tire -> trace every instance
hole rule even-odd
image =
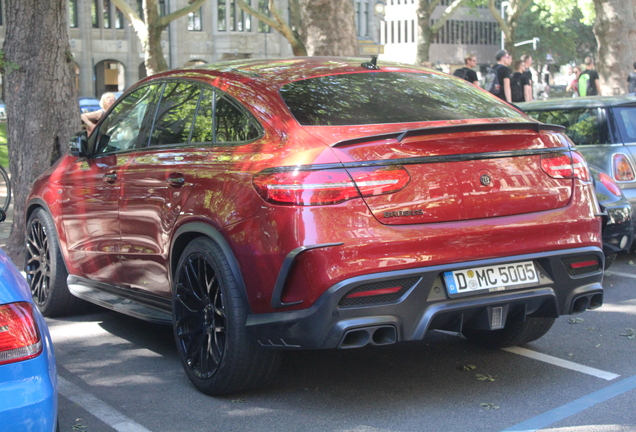
[[[609,253],[605,254],[605,261],[604,270],[607,270],[613,263],[617,257],[617,253]]]
[[[555,320],[554,318],[536,317],[528,317],[523,321],[512,320],[507,322],[505,327],[500,330],[489,331],[472,329],[467,328],[462,331],[463,334],[470,343],[483,347],[496,349],[506,347],[523,345],[538,339],[547,333],[552,326]]]
[[[188,377],[197,389],[206,394],[215,396],[228,394],[265,385],[275,376],[280,364],[281,355],[278,351],[261,348],[246,330],[247,309],[226,258],[216,243],[206,237],[199,237],[191,242],[185,249],[179,261],[174,279],[173,296],[173,329],[178,352],[183,367]]]
[[[11,201],[11,182],[8,174],[4,168],[0,165],[0,209],[6,214],[10,205]]]
[[[51,216],[42,208],[39,208],[32,213],[27,222],[26,243],[26,263],[25,268],[26,278],[30,288],[33,299],[41,313],[46,317],[54,317],[74,314],[80,310],[84,302],[70,293],[67,284],[68,273],[61,253],[56,229]]]

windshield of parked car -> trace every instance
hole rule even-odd
[[[375,124],[504,117],[525,118],[522,114],[485,92],[479,90],[471,84],[445,75],[425,73],[385,72],[369,72],[326,76],[297,81],[284,85],[281,89],[281,95],[294,116],[300,124],[312,126],[331,125],[352,125]]]

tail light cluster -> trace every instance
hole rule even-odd
[[[613,155],[613,162],[612,160],[614,180],[618,181],[633,181],[636,177],[634,170],[631,163],[626,155],[620,153]]]
[[[541,167],[548,175],[554,178],[564,178],[579,179],[587,182],[590,181],[590,173],[586,162],[581,154],[572,150],[571,152],[567,152],[552,154],[543,154],[541,160]]]
[[[356,198],[393,193],[403,189],[410,180],[410,176],[403,166],[382,166],[376,167],[325,169],[321,170],[309,169],[284,170],[280,171],[267,170],[256,175],[253,180],[254,187],[262,198],[271,203],[282,205],[301,205],[305,206],[337,204]]]
[[[606,173],[600,172],[599,175],[599,181],[613,194],[618,197],[622,196],[621,190],[617,183],[608,175]]]
[[[0,365],[29,359],[35,357],[41,353],[42,349],[42,342],[34,316],[31,304],[24,302],[18,302],[2,305],[0,305]]]

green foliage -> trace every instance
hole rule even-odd
[[[536,53],[529,45],[519,47],[517,51],[518,55],[525,52],[532,55],[537,59],[545,59],[548,54],[553,58],[555,64],[581,63],[584,57],[596,51],[596,40],[592,31],[592,27],[583,23],[584,16],[581,10],[577,7],[571,10],[567,16],[563,4],[560,12],[562,19],[551,18],[551,9],[538,4],[541,2],[547,2],[547,0],[536,0],[536,4],[522,15],[518,24],[516,36],[517,41],[529,40],[535,37],[540,37],[539,49]]]
[[[554,25],[561,24],[571,19],[577,9],[581,14],[578,20],[584,24],[590,26],[594,23],[595,15],[593,0],[534,0],[535,4],[534,8],[542,9],[542,18],[547,24]]]
[[[15,70],[19,70],[19,66],[17,63],[7,60],[6,60],[4,51],[0,49],[0,73],[4,74],[5,75],[10,73]]]

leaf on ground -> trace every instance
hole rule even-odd
[[[481,403],[480,406],[485,409],[487,410],[492,409],[497,410],[501,408],[497,405],[493,403]]]
[[[75,432],[88,432],[88,428],[86,425],[82,424],[84,420],[80,418],[76,419],[75,423],[72,427],[72,431]]]
[[[243,398],[238,398],[240,399],[234,399],[230,401],[233,403],[245,403],[246,400]]]
[[[492,382],[495,381],[496,377],[489,374],[476,374],[475,377],[477,380],[482,381],[488,381]]]
[[[624,333],[621,333],[620,336],[622,336],[626,337],[631,340],[635,339],[636,337],[636,333],[634,329],[630,328],[626,328]]]
[[[578,318],[570,318],[568,321],[568,323],[573,324],[578,324],[584,322],[584,319],[580,318],[576,317]]]
[[[634,261],[633,260],[629,260],[628,263],[630,265],[634,265]]]
[[[475,365],[467,364],[469,365],[465,365],[459,368],[460,370],[465,371],[475,370],[477,367]]]

